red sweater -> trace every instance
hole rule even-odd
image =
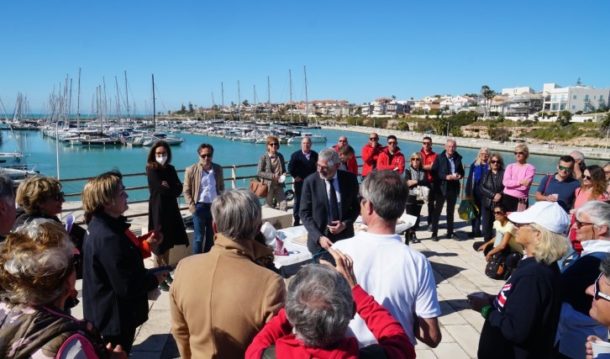
[[[382,151],[385,148],[380,145],[375,146],[377,147],[371,147],[368,143],[362,147],[362,161],[363,159],[362,176],[364,177],[369,174],[372,170],[376,168],[377,162],[379,155]]]
[[[430,154],[426,154],[422,147],[422,149],[420,152],[422,159],[422,167],[424,166],[431,165],[433,164],[438,154],[431,150]],[[433,181],[431,170],[425,170],[426,177],[429,182],[432,183]]]
[[[320,348],[308,347],[292,333],[292,328],[286,317],[285,309],[281,309],[279,313],[263,327],[250,344],[245,355],[245,359],[260,359],[265,349],[274,344],[277,358],[290,358],[301,359],[318,358],[322,359],[333,358],[358,358],[358,343],[355,337],[344,338],[331,348]],[[400,324],[391,315],[388,311],[379,304],[358,285],[352,289],[357,312],[363,319],[389,358],[415,358],[414,348]]]
[[[401,175],[404,173],[405,165],[405,158],[398,147],[390,160],[391,155],[387,146],[379,155],[377,162],[377,170],[393,170],[397,168],[396,172]]]

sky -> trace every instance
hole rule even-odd
[[[32,112],[48,112],[50,95],[64,84],[66,78],[72,79],[74,112],[76,105],[78,73],[81,68],[80,113],[92,112],[96,88],[105,82],[107,98],[114,103],[117,96],[115,80],[119,82],[119,96],[124,102],[126,71],[129,97],[139,114],[152,111],[151,74],[155,75],[157,111],[175,110],[189,102],[202,107],[221,103],[221,82],[224,86],[224,104],[238,101],[238,81],[242,100],[254,101],[254,86],[258,102],[267,101],[269,76],[271,102],[288,102],[290,96],[289,73],[291,69],[293,101],[305,101],[304,67],[306,67],[309,99],[345,99],[355,104],[395,95],[398,99],[419,98],[427,95],[477,93],[484,84],[497,91],[506,87],[529,86],[541,91],[543,83],[554,82],[564,86],[580,82],[595,87],[610,87],[610,2],[606,0],[549,0],[477,1],[473,0],[401,1],[285,0],[281,1],[91,0],[22,0],[2,2],[0,15],[0,94],[5,110],[0,107],[0,116],[12,114],[17,94],[22,93],[27,97]]]

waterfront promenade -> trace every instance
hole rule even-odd
[[[480,314],[469,309],[466,299],[466,294],[477,291],[485,291],[491,293],[497,293],[504,282],[490,279],[484,275],[485,260],[482,254],[474,252],[472,248],[473,239],[467,239],[466,231],[470,231],[470,227],[456,215],[456,233],[461,240],[440,239],[437,243],[426,239],[430,237],[430,232],[420,231],[416,234],[423,240],[418,244],[412,244],[413,248],[423,253],[431,262],[436,280],[439,300],[443,314],[439,319],[443,337],[439,347],[432,349],[421,343],[416,346],[417,357],[426,359],[431,358],[448,358],[452,359],[475,358],[481,329],[484,321]],[[159,291],[157,299],[149,301],[150,307],[149,320],[138,329],[131,357],[146,359],[177,358],[179,354],[170,333],[169,293]],[[73,314],[78,318],[82,318],[82,304],[73,309]],[[444,216],[442,216],[439,234],[443,239],[444,231]],[[134,228],[143,225],[145,217],[135,220]],[[77,284],[81,301],[81,280]],[[146,260],[146,264],[149,268],[153,262]],[[136,205],[131,210],[139,210]],[[426,206],[422,210],[425,217]]]
[[[610,148],[598,148],[569,146],[554,144],[537,144],[526,140],[530,154],[556,156],[567,155],[575,150],[583,152],[586,159],[605,160],[610,160]],[[420,142],[424,136],[430,136],[435,145],[444,144],[448,137],[434,134],[425,134],[418,132],[375,128],[363,126],[323,126],[324,129],[328,129],[340,131],[348,131],[368,134],[375,131],[382,138],[392,134],[403,140],[415,142]],[[515,142],[501,142],[488,139],[465,137],[448,136],[457,140],[458,152],[460,147],[478,149],[486,147],[491,150],[510,152],[514,151]],[[335,139],[329,139],[331,145]],[[360,149],[355,149],[358,154]],[[379,143],[385,143],[382,139]]]

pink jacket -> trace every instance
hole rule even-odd
[[[535,174],[535,167],[531,164],[527,163],[523,165],[520,165],[516,163],[511,163],[506,167],[503,178],[504,192],[506,194],[516,198],[523,199],[528,197],[530,188]],[[529,180],[529,185],[525,186],[519,183],[525,179]]]

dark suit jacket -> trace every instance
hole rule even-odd
[[[300,217],[308,233],[308,248],[312,254],[318,253],[322,248],[319,244],[319,238],[324,235],[334,242],[338,240],[353,237],[354,233],[353,223],[359,215],[358,189],[358,184],[357,177],[352,173],[345,171],[337,171],[341,201],[341,221],[346,222],[346,229],[337,235],[332,235],[327,231],[328,217],[328,208],[329,206],[325,180],[321,179],[317,172],[307,177],[304,182],[300,204]]]
[[[157,287],[157,281],[154,275],[150,273],[145,269],[140,249],[128,238],[125,232],[129,227],[124,218],[115,219],[103,213],[95,214],[88,225],[87,234],[84,241],[83,256],[83,306],[85,319],[92,322],[103,336],[113,336],[122,334],[122,328],[135,328],[145,322],[148,318],[148,291],[152,290]]]
[[[288,165],[288,171],[293,178],[298,177],[304,179],[311,174],[316,172],[317,168],[318,153],[312,150],[310,153],[310,158],[308,161],[302,150],[298,150],[291,155],[290,161]]]
[[[448,181],[445,177],[451,173],[449,160],[446,155],[446,151],[444,151],[437,156],[432,166],[431,172],[434,179],[434,191],[439,191],[446,198],[448,194],[458,196],[460,189],[460,180],[454,180]],[[454,158],[456,173],[460,174],[463,179],[465,172],[461,159],[463,157],[456,152],[455,151],[453,157]]]

